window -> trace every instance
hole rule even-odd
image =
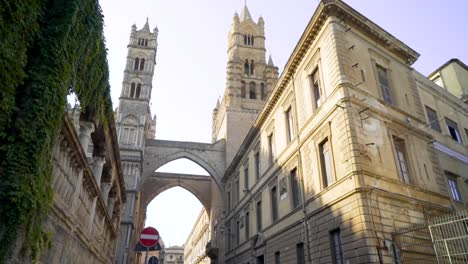
[[[140,61],[140,63],[139,70],[142,71],[144,70],[145,60],[143,57]]]
[[[292,114],[292,109],[290,106],[286,112],[285,111],[286,123],[286,128],[287,138],[288,142],[291,142],[293,140],[294,136],[293,117]]]
[[[448,178],[448,183],[453,200],[460,202],[462,201],[462,197],[460,192],[459,191],[457,180],[456,178]]]
[[[140,63],[140,59],[139,58],[135,58],[134,63],[134,67],[133,68],[134,70],[138,70]]]
[[[410,183],[410,175],[409,171],[407,154],[405,145],[405,141],[402,139],[397,137],[393,137],[393,141],[395,149],[398,168],[399,174],[402,181],[406,183]]]
[[[250,82],[249,87],[249,98],[252,99],[256,99],[256,84],[254,82]]]
[[[433,80],[433,82],[443,88],[445,88],[443,81],[440,75],[436,76]]]
[[[250,214],[251,213],[247,212],[245,214],[245,234],[246,240],[248,240],[250,236]]]
[[[231,242],[232,238],[231,239],[232,234],[231,230],[230,223],[228,223],[229,229],[228,227],[227,238],[227,246],[228,250],[232,248],[231,246]]]
[[[244,65],[244,72],[247,76],[249,74],[250,70],[250,66],[248,61],[246,58]]]
[[[256,264],[264,264],[264,256],[262,255],[258,256],[256,258]]]
[[[278,251],[276,252],[275,253],[275,264],[280,264],[280,252]]]
[[[246,86],[244,81],[241,81],[241,96],[242,98],[246,98]]]
[[[250,75],[253,75],[254,73],[254,68],[255,64],[254,66],[254,62],[255,61],[251,60],[250,67]]]
[[[263,83],[261,83],[260,86],[260,90],[261,100],[265,100],[266,98],[265,88],[265,84]]]
[[[445,118],[448,130],[450,137],[459,143],[462,143],[461,138],[458,127],[457,123],[446,117],[447,118]]]
[[[247,191],[249,190],[249,174],[248,159],[244,165],[244,190]]]
[[[227,194],[227,205],[226,207],[228,212],[230,211],[231,205],[231,191],[228,189],[226,196]]]
[[[316,68],[312,73],[309,78],[310,78],[311,89],[313,100],[313,108],[315,109],[319,107],[321,103],[321,88],[320,77],[318,68]]]
[[[135,83],[131,83],[131,86],[129,96],[130,98],[134,98],[135,94]]]
[[[342,248],[341,241],[340,229],[336,229],[330,232],[331,247],[332,259],[334,264],[344,264],[343,252]]]
[[[274,160],[274,152],[273,133],[272,133],[267,137],[268,149],[268,156],[269,164],[272,165]]]
[[[301,195],[301,191],[298,178],[297,175],[297,169],[295,168],[290,172],[291,186],[291,191],[292,207],[294,208],[298,207],[300,204]]]
[[[260,175],[260,159],[259,152],[256,152],[254,156],[255,170],[255,176],[257,180],[259,179]]]
[[[296,250],[297,264],[305,264],[304,249],[304,244],[302,243],[300,243],[296,245]]]
[[[275,222],[278,218],[278,204],[277,187],[275,186],[273,187],[272,187],[270,191],[271,195],[270,194],[271,200],[271,204],[272,218],[272,222]]]
[[[239,175],[237,174],[235,182],[235,188],[234,192],[235,194],[234,201],[236,205],[239,201],[239,194],[240,188],[239,179]]]
[[[247,34],[245,35],[244,36],[244,45],[246,45],[253,46],[254,44],[254,36],[252,35]]]
[[[441,132],[441,130],[439,122],[436,111],[432,109],[427,106],[425,106],[428,119],[428,121],[430,125],[431,128],[437,131]]]
[[[257,230],[258,233],[261,232],[262,228],[262,204],[261,200],[258,200],[256,206]]]
[[[236,242],[235,240],[235,245],[239,245],[240,241],[240,235],[239,237],[240,231],[240,222],[238,219],[236,222],[236,232],[235,236]]]
[[[141,88],[141,84],[137,84],[135,96],[135,98],[140,98]]]
[[[384,101],[390,104],[393,104],[390,90],[388,74],[387,69],[384,68],[378,65],[376,67],[377,71],[378,83],[379,81],[380,88]]]
[[[138,45],[140,46],[144,46],[144,47],[148,46],[148,39],[144,39],[140,38],[138,40]]]
[[[334,178],[332,160],[332,156],[330,144],[328,138],[326,138],[319,146],[320,159],[322,175],[323,183],[324,188],[330,185],[334,182]]]

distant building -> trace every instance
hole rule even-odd
[[[164,263],[162,264],[183,264],[184,262],[184,246],[172,246],[164,249]]]
[[[184,246],[184,264],[207,264],[211,263],[210,259],[206,253],[206,246],[210,240],[210,230],[209,226],[210,222],[208,215],[205,208],[203,208],[200,213],[192,229]]]
[[[468,79],[467,74],[468,70],[468,66],[466,65],[458,59],[451,59],[428,76],[428,78],[460,99],[465,103],[468,103]]]

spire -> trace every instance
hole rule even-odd
[[[145,24],[143,28],[144,30],[149,31],[150,31],[149,28],[149,26],[148,19],[149,21],[148,16]]]
[[[244,6],[241,12],[240,19],[241,23],[242,22],[246,20],[252,20],[252,18],[246,4],[244,4]]]
[[[271,55],[269,55],[268,64],[268,66],[270,66],[274,67],[274,65]]]

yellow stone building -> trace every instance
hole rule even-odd
[[[225,263],[391,263],[400,257],[394,234],[399,229],[426,222],[429,218],[466,208],[468,171],[468,108],[466,102],[468,72],[466,65],[457,60],[452,60],[427,78],[411,67],[420,54],[340,0],[327,0],[320,3],[298,42],[276,84],[267,90],[269,95],[250,129],[240,128],[246,134],[241,145],[229,145],[229,123],[221,125],[223,108],[239,113],[236,109],[246,109],[258,106],[244,97],[242,84],[229,86],[222,103],[215,110],[215,139],[226,137],[227,150],[239,148],[229,164],[223,179],[225,198]],[[239,31],[239,38],[249,37],[248,32]],[[238,57],[250,56],[240,48]],[[239,47],[247,47],[250,42],[238,43]],[[236,16],[232,28],[239,22]],[[227,126],[226,134],[219,133]],[[225,102],[234,102],[228,107]]]
[[[184,264],[207,264],[211,263],[210,258],[206,254],[206,246],[210,239],[210,227],[209,229],[210,221],[207,212],[204,207],[200,212],[184,246]]]

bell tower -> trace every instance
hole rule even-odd
[[[117,263],[134,263],[134,253],[133,248],[136,244],[137,238],[136,230],[141,213],[137,211],[140,208],[137,187],[140,182],[143,158],[142,154],[145,144],[145,139],[154,139],[155,135],[156,120],[156,116],[151,117],[150,107],[150,103],[154,70],[156,64],[156,60],[158,29],[155,27],[151,33],[147,19],[142,29],[137,30],[136,24],[132,26],[128,48],[126,63],[115,123],[117,132],[126,191],[127,198],[127,202],[124,207],[121,221],[120,238],[116,254]]]
[[[224,95],[221,102],[218,102],[213,112],[213,121],[212,136],[213,142],[224,138],[226,141],[226,165],[230,164],[238,149],[259,113],[263,107],[266,99],[276,83],[278,76],[278,68],[274,66],[271,56],[266,63],[265,37],[264,26],[264,21],[261,16],[257,22],[254,21],[246,5],[243,6],[240,16],[235,12],[228,38],[228,54],[226,84]]]

